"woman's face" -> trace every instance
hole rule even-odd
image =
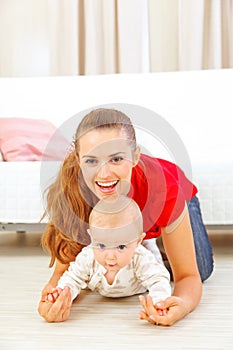
[[[104,197],[118,194],[122,194],[126,195],[130,189],[130,184],[132,169],[138,162],[139,154],[139,148],[134,152],[133,152],[124,129],[95,129],[80,137],[79,142],[79,158],[80,166],[85,181],[87,185],[96,196],[100,199]]]

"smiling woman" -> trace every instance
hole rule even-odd
[[[39,312],[46,320],[59,321],[63,320],[63,310],[70,307],[70,298],[61,293],[56,302],[48,305],[45,296],[52,291],[61,275],[67,268],[69,262],[75,259],[85,245],[90,244],[90,237],[87,232],[90,214],[93,207],[102,199],[112,200],[122,195],[126,195],[134,200],[138,205],[143,215],[143,230],[146,234],[144,239],[150,239],[155,246],[155,238],[162,235],[164,245],[174,278],[174,289],[173,296],[160,302],[159,310],[167,310],[166,316],[160,317],[154,312],[158,306],[152,304],[151,299],[145,300],[141,299],[141,304],[144,309],[141,313],[141,318],[155,324],[170,325],[190,312],[196,307],[200,300],[201,294],[201,280],[207,279],[211,273],[213,268],[212,250],[201,217],[198,201],[196,197],[197,189],[187,178],[181,169],[173,163],[147,155],[141,154],[136,142],[135,131],[130,119],[123,112],[113,109],[97,108],[87,114],[79,124],[75,136],[74,148],[65,160],[56,180],[49,189],[47,199],[47,211],[50,215],[50,221],[41,241],[51,254],[51,265],[56,261],[56,267],[54,273],[49,282],[44,288],[39,306]],[[127,236],[130,234],[124,231]]]
[[[126,134],[123,130],[114,129],[107,132],[94,130],[88,132],[79,139],[79,158],[81,170],[87,185],[96,196],[100,198],[106,195],[110,195],[116,192],[120,194],[127,194],[129,191],[132,168],[136,165],[138,160],[137,154],[139,154],[139,150],[137,148],[136,154],[134,149],[132,149]],[[91,140],[91,142],[87,142],[87,140]]]

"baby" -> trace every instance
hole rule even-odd
[[[155,256],[140,244],[144,238],[142,216],[139,207],[133,200],[127,197],[121,196],[114,200],[109,200],[103,199],[99,201],[90,214],[88,232],[91,238],[91,244],[83,249],[77,256],[75,261],[70,263],[70,267],[62,276],[59,281],[56,289],[52,293],[48,294],[48,300],[54,302],[61,292],[67,285],[71,290],[72,301],[79,295],[82,289],[88,288],[99,293],[104,296],[113,298],[130,296],[143,293],[147,291],[152,298],[154,304],[167,298],[171,293],[170,279],[169,274],[164,265],[156,261]]]

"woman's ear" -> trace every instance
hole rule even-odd
[[[134,168],[138,163],[140,158],[140,153],[141,151],[139,146],[138,145],[135,151],[134,150],[133,159],[133,164]]]

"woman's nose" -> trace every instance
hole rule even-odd
[[[108,162],[106,162],[102,164],[101,165],[98,172],[98,177],[101,178],[107,178],[111,173],[111,171],[110,166]]]

